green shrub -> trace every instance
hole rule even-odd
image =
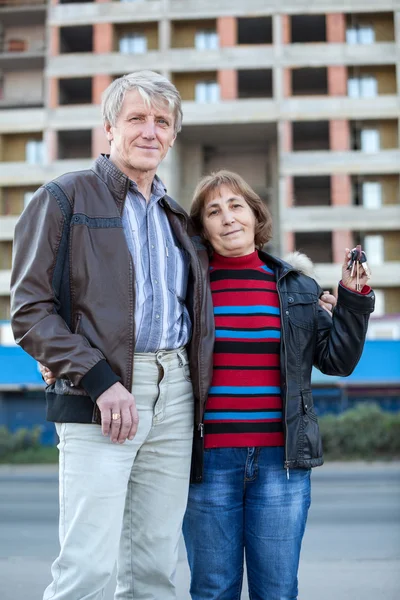
[[[22,428],[13,433],[3,426],[4,427],[0,427],[0,460],[5,463],[5,459],[17,453],[39,448],[40,446],[41,427],[36,427],[30,430]]]
[[[381,410],[378,405],[370,403],[363,403],[339,415],[329,415],[321,417],[319,421],[323,442],[324,452],[327,458],[335,459],[350,458],[368,459],[379,458],[392,458],[400,456],[400,413],[391,413]]]

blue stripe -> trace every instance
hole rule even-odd
[[[274,271],[269,268],[266,266],[262,266],[261,269],[262,269],[266,272],[270,274],[274,275]]]
[[[210,394],[250,394],[248,395],[257,394],[279,394],[281,390],[279,386],[248,386],[244,387],[240,386],[212,386],[209,390]]]
[[[246,331],[224,330],[216,330],[215,334],[216,338],[220,338],[243,339],[266,339],[271,338],[276,339],[280,339],[280,331],[265,330],[263,331]]]
[[[264,419],[282,419],[282,412],[255,412],[251,413],[225,412],[210,413],[206,412],[204,416],[204,421],[213,421],[223,419],[228,419],[242,421]]]
[[[276,315],[280,315],[280,311],[279,307],[275,307],[264,305],[257,305],[253,306],[226,306],[214,307],[214,314],[218,315],[219,314],[249,314],[260,313]]]

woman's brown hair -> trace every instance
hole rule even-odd
[[[210,195],[224,185],[228,187],[233,193],[243,197],[252,210],[256,218],[255,233],[255,244],[256,248],[261,249],[272,238],[272,218],[270,212],[259,196],[241,176],[236,173],[225,170],[220,170],[203,177],[196,186],[192,202],[190,214],[193,223],[195,227],[204,238],[203,216],[205,204]]]

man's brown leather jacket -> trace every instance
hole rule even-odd
[[[131,391],[135,332],[134,313],[135,269],[126,242],[121,216],[130,180],[105,157],[101,156],[89,170],[66,174],[39,189],[16,224],[11,289],[11,322],[16,342],[38,361],[49,367],[56,375],[56,383],[46,389],[48,420],[59,422],[99,423],[100,415],[95,402],[102,392],[118,381]],[[212,367],[207,361],[201,362],[203,356],[212,356],[214,328],[204,322],[206,318],[213,318],[206,306],[206,283],[200,268],[200,258],[196,250],[196,238],[192,232],[187,213],[167,195],[162,201],[175,236],[190,257],[191,268],[187,305],[193,324],[193,331],[188,350],[198,416],[205,400]]]

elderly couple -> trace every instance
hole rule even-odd
[[[224,170],[202,178],[195,191],[190,217],[169,195],[155,171],[174,143],[182,122],[181,101],[176,88],[166,78],[149,71],[130,74],[114,81],[104,93],[102,111],[111,155],[99,157],[90,170],[66,174],[40,188],[16,226],[12,278],[12,325],[16,341],[41,364],[47,384],[47,419],[54,421],[59,438],[60,464],[60,553],[52,567],[53,580],[43,595],[45,600],[101,600],[117,559],[116,600],[175,600],[175,581],[182,524],[191,573],[192,600],[236,600],[240,597],[245,553],[251,600],[296,600],[300,548],[310,503],[310,470],[323,463],[321,442],[312,397],[310,379],[313,364],[327,374],[346,375],[353,371],[362,352],[369,314],[373,311],[374,294],[366,284],[359,294],[346,266],[348,249],[344,252],[342,276],[333,317],[324,305],[320,286],[298,268],[262,251],[271,236],[271,217],[258,196],[239,175]]]

